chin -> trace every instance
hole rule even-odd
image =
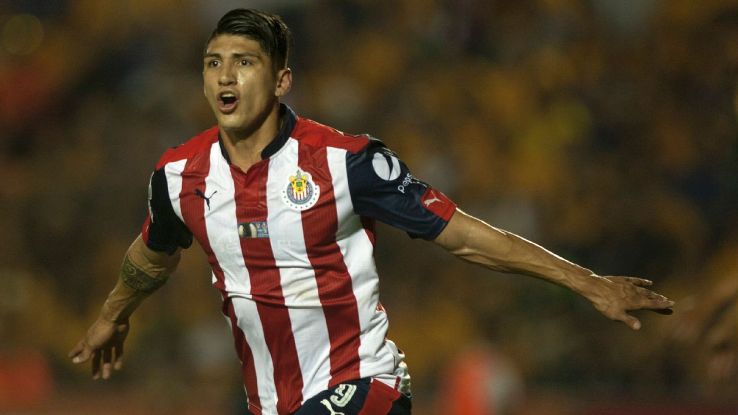
[[[235,130],[239,130],[245,127],[243,120],[239,117],[235,117],[227,115],[222,115],[218,117],[218,124],[220,128],[224,129]]]

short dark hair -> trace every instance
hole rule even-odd
[[[215,37],[226,34],[243,36],[258,41],[263,50],[272,58],[275,71],[286,68],[290,50],[292,46],[292,35],[289,28],[280,16],[253,9],[238,8],[230,11],[221,17],[206,43],[205,49]]]

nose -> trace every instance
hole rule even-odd
[[[231,65],[222,65],[220,68],[218,80],[219,85],[223,86],[228,85],[235,83],[235,76],[233,68]]]

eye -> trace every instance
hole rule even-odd
[[[250,66],[252,64],[251,61],[250,61],[246,59],[242,59],[240,62],[241,65],[244,66]]]
[[[217,60],[211,60],[206,62],[206,66],[210,68],[214,68],[219,66],[220,64],[221,63]]]

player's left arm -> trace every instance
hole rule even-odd
[[[510,232],[493,227],[484,222],[457,209],[446,226],[433,241],[461,259],[501,272],[523,274],[543,279],[566,287],[588,299],[596,309],[610,319],[621,321],[636,331],[641,327],[641,322],[627,311],[646,309],[669,315],[674,302],[663,296],[647,288],[652,285],[651,281],[639,278],[616,276],[600,276],[555,254],[536,244]]]

